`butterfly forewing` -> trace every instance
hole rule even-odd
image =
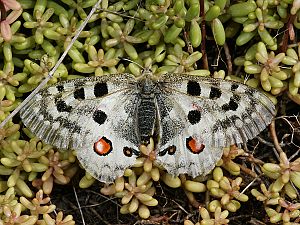
[[[54,145],[58,148],[65,149],[77,146],[70,145],[71,142],[66,143],[66,141],[61,142],[57,140],[67,138],[69,141],[75,131],[80,130],[78,126],[80,123],[77,117],[90,117],[97,108],[97,103],[93,104],[94,100],[97,101],[116,92],[125,91],[130,87],[129,83],[135,83],[134,76],[127,74],[113,75],[98,77],[93,77],[73,80],[62,82],[44,89],[31,99],[27,105],[19,112],[25,125],[40,138],[44,140],[48,143]]]
[[[273,103],[262,93],[252,88],[237,82],[180,74],[168,74],[161,77],[161,81],[163,85],[164,93],[171,102],[177,102],[178,105],[181,105],[181,110],[185,112],[187,122],[186,129],[189,129],[193,132],[202,132],[206,140],[206,145],[225,146],[229,144],[240,143],[253,138],[259,134],[271,121],[275,113],[275,108]],[[173,116],[175,112],[168,114]]]

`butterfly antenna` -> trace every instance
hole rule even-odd
[[[34,91],[32,91],[30,95],[25,99],[23,101],[15,110],[4,119],[0,125],[0,129],[4,127],[5,124],[25,106],[38,92],[41,88],[43,88],[52,77],[55,72],[66,56],[68,52],[71,48],[90,19],[99,6],[102,1],[103,0],[98,0],[98,1],[93,7],[87,17],[78,29],[75,36],[73,38],[62,55],[61,56],[53,68],[49,73],[47,77],[38,85]]]
[[[136,20],[143,22],[145,22],[145,20],[140,19],[134,16],[130,16],[125,14],[113,11],[106,9],[100,9],[102,8],[98,9],[100,11],[107,12],[112,14],[119,15],[119,16],[128,18]],[[138,12],[134,13],[137,14],[137,13]]]
[[[144,67],[136,62],[133,61],[127,58],[117,57],[121,60],[127,61],[134,64],[138,66],[142,69],[145,70],[145,67]]]

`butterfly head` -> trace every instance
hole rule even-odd
[[[141,72],[142,73],[142,77],[151,79],[151,78],[153,75],[153,73],[151,69],[146,67],[147,68],[143,68]]]
[[[142,93],[147,95],[153,93],[154,88],[155,89],[156,84],[155,80],[156,81],[152,72],[151,69],[147,68],[145,68],[142,70],[142,74],[141,76],[137,78],[140,87],[141,93]]]

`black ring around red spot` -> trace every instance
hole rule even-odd
[[[112,150],[113,149],[112,144],[112,142],[110,140],[103,136],[98,142],[95,142],[93,148],[95,153],[96,153],[101,156],[105,156],[109,154]],[[109,145],[109,149],[104,152],[105,153],[100,153],[99,149],[98,151],[96,144],[97,145],[99,141],[101,141],[105,142],[105,144]]]
[[[202,144],[201,145],[199,149],[195,149],[191,148],[194,146],[191,146],[191,141],[195,140],[194,139],[194,138],[190,136],[191,137],[186,138],[186,147],[194,154],[198,154],[202,152],[204,150],[205,146],[206,145]]]
[[[123,152],[125,156],[130,157],[133,155],[133,149],[126,146],[126,147],[123,148]]]

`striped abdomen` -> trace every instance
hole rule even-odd
[[[141,139],[141,143],[144,144],[148,144],[149,142],[149,138],[153,135],[156,117],[156,112],[155,101],[154,96],[150,95],[142,95],[141,100],[138,106],[138,124],[139,134]]]

